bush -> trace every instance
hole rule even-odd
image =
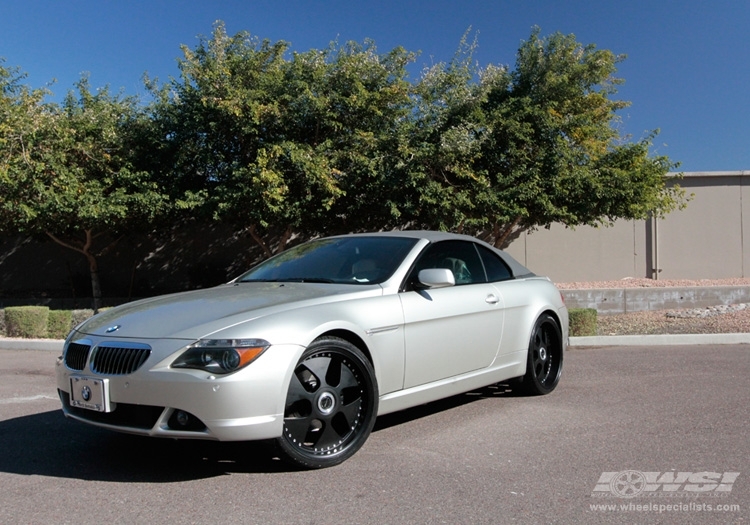
[[[569,310],[569,320],[570,336],[593,336],[597,335],[598,326],[597,319],[597,313],[596,309],[590,308],[574,308]]]
[[[49,310],[48,327],[48,337],[52,339],[64,339],[70,331],[72,327],[72,312],[68,310]]]
[[[93,316],[94,314],[92,309],[77,309],[72,311],[72,324],[71,328],[76,326]]]
[[[48,329],[49,308],[45,306],[21,306],[19,307],[9,307],[5,309],[5,315],[6,333],[8,337],[35,338],[46,338]]]

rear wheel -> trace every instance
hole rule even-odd
[[[561,375],[563,359],[563,347],[561,330],[556,320],[550,314],[543,314],[536,320],[530,339],[527,360],[526,374],[515,382],[515,386],[520,388],[521,392],[528,395],[544,395],[553,391],[557,385]]]
[[[303,354],[292,376],[285,404],[283,435],[276,440],[283,459],[305,468],[319,468],[337,465],[352,456],[364,443],[372,430],[377,412],[378,392],[373,369],[369,361],[357,347],[345,340],[334,337],[325,337],[313,342]]]

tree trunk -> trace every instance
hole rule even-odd
[[[91,253],[87,253],[86,255],[89,265],[92,288],[92,307],[95,314],[98,313],[101,303],[102,295],[97,260]]]
[[[499,224],[495,226],[495,238],[493,243],[496,248],[503,249],[507,248],[508,242],[512,235],[513,234],[518,232],[514,231],[520,222],[522,218],[519,214],[510,224],[508,224],[502,231],[498,231]]]
[[[66,242],[58,238],[50,232],[46,232],[49,237],[55,242],[60,245],[78,252],[85,256],[89,264],[89,268],[92,287],[92,306],[94,313],[98,313],[102,297],[101,287],[96,256],[91,251],[94,237],[91,229],[85,230],[86,239],[82,246],[79,247]]]
[[[258,245],[262,248],[266,258],[271,257],[273,254],[268,246],[259,234],[256,229],[255,225],[251,225],[248,230],[252,237]]]
[[[259,233],[255,225],[251,225],[247,229],[254,241],[262,248],[266,258],[270,258],[272,256],[285,250],[287,244],[293,233],[293,228],[290,226],[281,234],[276,249],[272,249]]]

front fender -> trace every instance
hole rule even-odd
[[[255,318],[212,334],[211,338],[224,339],[258,338],[264,339],[274,345],[296,345],[306,347],[323,334],[340,331],[350,332],[365,343],[372,360],[381,395],[403,388],[405,356],[403,326],[404,320],[402,307],[397,295],[390,294],[348,301],[305,306]]]

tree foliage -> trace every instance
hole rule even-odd
[[[381,54],[373,42],[332,44],[326,49],[292,53],[289,42],[261,40],[244,31],[230,36],[219,22],[210,36],[201,38],[195,49],[183,45],[179,76],[163,84],[147,79],[153,99],[148,103],[103,89],[93,92],[84,77],[61,105],[45,102],[46,90],[30,90],[19,70],[0,66],[0,231],[43,234],[85,255],[90,265],[95,298],[99,296],[96,259],[98,239],[113,238],[168,216],[171,222],[193,219],[223,222],[249,234],[267,255],[283,249],[293,234],[307,236],[354,231],[413,228],[454,230],[477,235],[502,248],[523,231],[558,223],[573,227],[665,214],[686,201],[679,187],[667,184],[666,174],[677,164],[650,151],[656,131],[634,142],[619,133],[617,112],[629,104],[616,99],[616,67],[623,57],[558,33],[543,38],[537,28],[519,48],[514,66],[474,64],[475,43],[464,37],[453,60],[426,68],[416,82],[409,81],[408,69],[417,56],[399,47]]]
[[[1,211],[0,222],[7,229],[22,228],[28,217],[33,211],[27,197],[34,192],[29,184],[33,179],[32,174],[36,171],[39,158],[36,149],[40,137],[49,126],[51,117],[43,101],[48,92],[42,89],[33,90],[21,83],[26,76],[16,68],[6,68],[0,60],[0,200]]]
[[[85,78],[78,83],[78,96],[70,92],[61,106],[24,104],[31,94],[23,89],[16,93],[16,118],[25,125],[26,133],[16,136],[18,144],[14,146],[12,142],[5,152],[2,183],[3,231],[45,235],[61,245],[81,253],[88,260],[91,276],[94,308],[98,310],[101,292],[98,274],[97,254],[106,247],[97,244],[103,239],[110,240],[152,220],[165,207],[165,199],[148,173],[133,170],[128,135],[140,111],[134,98],[111,95],[107,89],[92,93]]]
[[[293,54],[290,59],[284,58],[289,46],[284,42],[261,41],[244,32],[228,37],[222,24],[216,26],[211,38],[203,38],[194,51],[183,46],[184,58],[180,62],[181,77],[159,91],[159,102],[155,114],[168,151],[173,151],[171,175],[182,193],[176,201],[186,209],[232,223],[250,232],[269,256],[274,249],[269,241],[270,234],[281,234],[276,249],[282,249],[292,231],[310,234],[339,229],[361,229],[384,223],[391,213],[389,199],[372,201],[383,194],[382,180],[398,148],[399,122],[409,115],[409,85],[405,79],[405,67],[413,56],[400,48],[379,56],[373,44],[354,44]],[[383,203],[378,210],[372,203]]]
[[[649,151],[653,134],[635,143],[629,143],[618,133],[616,112],[628,104],[610,98],[620,80],[613,77],[620,58],[609,51],[579,44],[573,35],[554,34],[542,39],[536,29],[519,50],[514,71],[496,65],[475,72],[471,66],[471,47],[463,43],[466,52],[450,63],[433,66],[416,86],[423,110],[419,112],[420,145],[424,146],[419,199],[423,204],[419,219],[431,214],[427,226],[468,231],[502,247],[523,231],[556,223],[569,226],[606,224],[620,218],[631,219],[646,218],[650,213],[665,214],[683,201],[680,187],[667,186],[665,177],[674,164],[666,157],[651,157]]]

